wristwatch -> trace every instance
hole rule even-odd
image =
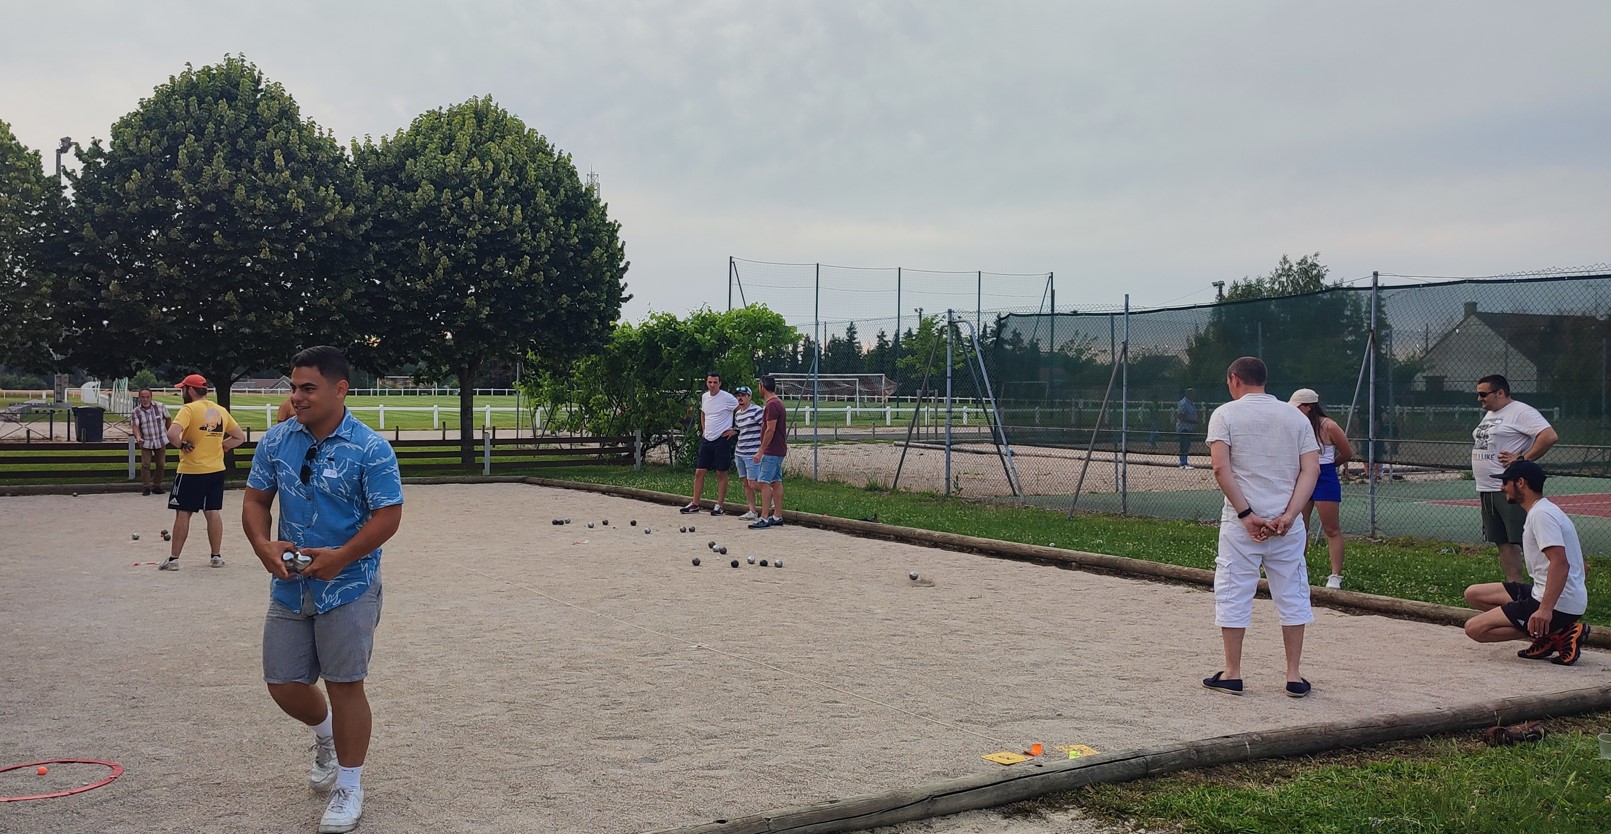
[[[1251,506],[1237,514],[1237,519],[1243,519],[1253,514],[1253,509]]]

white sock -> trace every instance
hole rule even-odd
[[[340,767],[337,782],[337,787],[354,788],[359,788],[362,774],[363,766],[362,765],[355,767]]]
[[[323,721],[313,727],[317,738],[322,739],[327,739],[332,737],[333,733],[333,713],[327,709],[327,713]]]

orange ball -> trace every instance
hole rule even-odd
[[[37,769],[37,774],[42,776],[48,774],[48,768],[45,766],[39,766]]]

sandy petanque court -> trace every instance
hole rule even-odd
[[[1248,643],[1245,698],[1206,692],[1197,681],[1218,668],[1219,644],[1208,591],[859,538],[795,525],[753,532],[735,518],[681,517],[674,506],[520,484],[409,486],[402,530],[384,555],[384,612],[369,685],[377,730],[365,771],[366,813],[359,832],[645,832],[999,770],[980,756],[1037,742],[1117,751],[1226,734],[1358,719],[1581,688],[1604,680],[1608,663],[1594,651],[1572,668],[1516,660],[1513,645],[1476,646],[1456,629],[1318,609],[1305,666],[1316,693],[1306,701],[1283,697],[1279,636],[1268,601],[1260,601]],[[259,653],[267,580],[238,531],[240,491],[226,493],[226,569],[208,569],[199,538],[176,574],[155,571],[171,516],[160,499],[129,494],[0,497],[0,623],[0,767],[53,758],[115,761],[127,771],[110,785],[64,798],[0,804],[0,832],[313,831],[324,801],[305,786],[311,734],[279,713],[261,686]],[[62,791],[103,777],[98,765],[56,765],[43,777],[31,768],[0,773],[0,797]],[[977,812],[885,832],[1054,831]],[[730,550],[724,558],[706,548],[713,539]],[[750,554],[784,567],[749,566]]]

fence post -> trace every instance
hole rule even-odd
[[[634,431],[634,471],[641,471],[643,463],[643,446],[642,429]]]
[[[432,406],[433,414],[432,430],[440,428],[440,407],[438,403]]]
[[[128,480],[133,481],[137,476],[137,470],[136,447],[134,438],[131,435],[128,439]],[[165,453],[165,447],[162,451]]]
[[[887,428],[892,425],[892,417],[891,406],[886,402],[884,410],[884,414]]]
[[[274,406],[266,402],[264,406],[265,412],[265,424],[269,426],[274,426]]]
[[[490,404],[484,407],[484,427],[489,429],[492,425],[492,407]]]
[[[491,436],[488,430],[484,428],[483,433],[483,476],[490,476],[491,472],[492,453]]]
[[[385,406],[384,403],[378,405],[379,421],[378,429],[384,430],[385,426],[385,421],[384,417],[385,413]]]
[[[852,424],[852,405],[847,404],[845,411],[846,427],[850,427]]]

